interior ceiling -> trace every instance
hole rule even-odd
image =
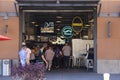
[[[44,23],[47,22],[54,22],[55,26],[55,27],[60,26],[62,27],[67,26],[71,26],[73,18],[77,16],[79,16],[82,20],[84,25],[89,24],[89,20],[92,19],[93,19],[93,12],[47,12],[49,13],[43,12],[30,12],[32,13],[28,12],[30,13],[26,13],[26,16],[28,16],[30,20],[29,22],[31,25],[32,22],[36,22],[36,25],[37,23],[40,27],[43,26]],[[61,18],[57,18],[58,16],[63,17]],[[32,28],[32,25],[31,26]]]

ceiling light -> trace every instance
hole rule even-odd
[[[33,21],[30,23],[34,24],[37,22]]]
[[[83,36],[84,39],[88,39],[88,36],[86,35]]]
[[[88,27],[91,25],[87,24],[84,26]]]
[[[34,26],[38,27],[40,25],[37,24]]]
[[[57,30],[58,31],[60,31],[59,27]]]
[[[60,19],[64,17],[61,16],[57,16],[56,18]]]
[[[60,4],[60,0],[57,0],[56,3],[59,4]]]
[[[90,23],[95,21],[93,20],[95,19],[93,19],[89,20]]]
[[[37,38],[40,38],[40,36],[37,36]]]
[[[61,21],[56,21],[56,23],[61,23]]]

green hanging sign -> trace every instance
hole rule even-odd
[[[71,38],[73,35],[73,31],[71,26],[65,26],[64,28],[63,26],[62,32],[62,36],[64,36],[66,38]]]

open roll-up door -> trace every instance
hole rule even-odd
[[[96,41],[97,35],[96,37],[97,31],[96,33],[97,29],[96,31],[97,27],[96,29],[97,23],[97,10],[98,2],[101,0],[15,0],[17,1],[19,6],[20,26],[21,26],[20,29],[22,30],[20,36],[22,36],[22,32],[23,33],[25,32],[24,27],[25,29],[24,24],[25,23],[24,20],[25,13],[29,13],[38,12],[42,15],[42,13],[46,13],[44,12],[49,13],[47,12],[55,13],[53,12],[62,13],[66,13],[70,12],[74,13],[77,12],[75,13],[86,12],[90,12],[88,13],[92,12],[93,16],[94,23],[95,29],[94,27],[95,31],[94,40],[95,38],[94,43],[95,43],[94,46],[95,46],[94,51],[95,54],[94,59],[94,71],[97,71],[97,53],[96,49],[97,51],[96,47],[97,49],[96,45]],[[48,13],[46,18],[47,20],[48,18]],[[20,42],[22,43],[22,38]],[[29,17],[32,18],[32,17],[33,16]],[[72,16],[71,14],[70,16]],[[40,19],[39,21],[41,21]]]
[[[85,10],[86,9],[90,7],[88,6],[95,7],[96,7],[98,3],[100,0],[15,0],[18,2],[19,6],[20,7],[22,7],[20,8],[24,10],[27,9],[37,9],[35,10],[39,9],[37,10],[42,9],[49,9],[47,8],[52,9],[59,9],[57,10],[62,9],[62,10],[65,9],[79,9],[79,10],[84,8],[80,8],[80,7],[84,7]],[[29,8],[30,7],[32,8]]]

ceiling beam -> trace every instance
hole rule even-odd
[[[72,7],[77,6],[97,6],[97,4],[80,4],[82,3],[72,4],[73,3],[69,4],[51,4],[47,3],[49,4],[45,3],[47,4],[35,3],[19,3],[19,6],[47,6],[45,7],[53,6],[57,6],[55,7],[60,6],[74,6]]]

